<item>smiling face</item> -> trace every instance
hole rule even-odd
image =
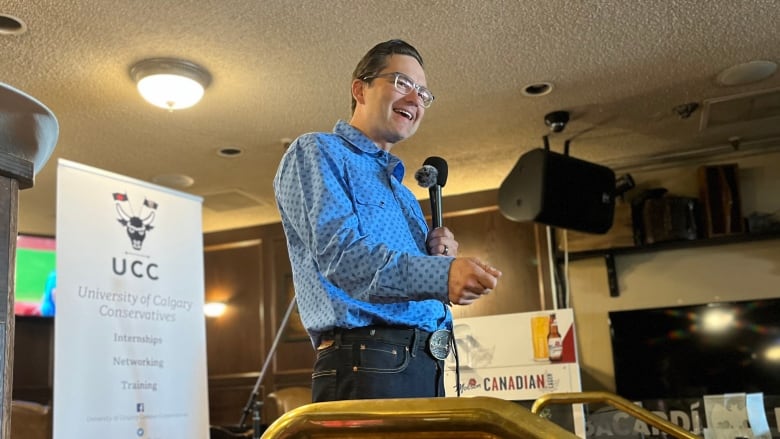
[[[376,143],[381,148],[389,152],[393,145],[413,135],[416,131],[424,114],[425,110],[416,91],[404,95],[395,88],[393,74],[365,81],[356,78],[352,84],[352,92],[357,104],[350,124],[360,130]],[[397,72],[404,74],[417,84],[427,87],[424,70],[415,58],[411,56],[395,54],[390,56],[384,69],[376,74],[381,75],[386,73]]]

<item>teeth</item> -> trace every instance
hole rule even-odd
[[[410,112],[400,109],[396,109],[395,111],[400,114],[404,115],[406,117],[410,120],[414,119],[413,118],[412,114]]]

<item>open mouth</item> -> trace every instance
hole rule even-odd
[[[394,109],[394,113],[395,112],[405,117],[410,121],[414,119],[414,117],[412,113],[403,109]]]

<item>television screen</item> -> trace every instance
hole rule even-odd
[[[53,316],[55,311],[54,299],[56,284],[56,260],[55,256],[56,246],[54,238],[28,235],[19,235],[17,239],[16,252],[14,311],[16,316]]]
[[[686,306],[609,312],[616,390],[619,395],[632,400],[699,397],[704,395],[743,392],[762,392],[766,395],[780,395],[780,299],[769,299],[705,304]]]

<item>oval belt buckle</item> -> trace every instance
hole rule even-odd
[[[432,333],[428,341],[429,350],[433,357],[439,360],[445,360],[449,354],[450,348],[450,342],[451,334],[449,330],[441,329]]]

